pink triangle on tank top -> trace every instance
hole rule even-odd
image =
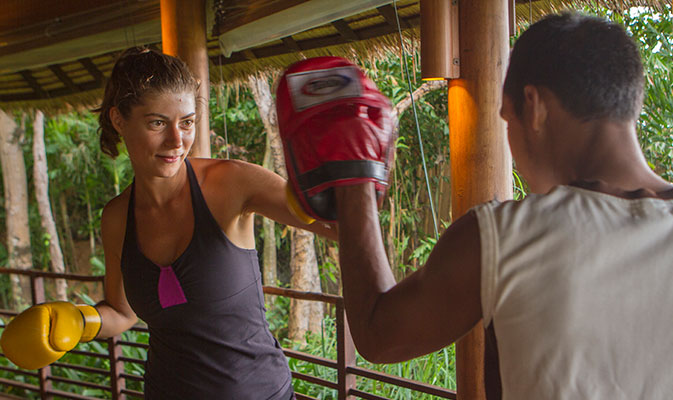
[[[161,307],[164,308],[186,303],[187,301],[183,291],[172,267],[173,266],[166,266],[164,267],[160,266],[160,274],[158,284],[158,295]]]

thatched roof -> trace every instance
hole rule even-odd
[[[535,1],[523,0],[516,0],[516,10],[517,24],[526,26],[547,14],[560,12],[566,10],[581,10],[587,7],[590,9],[600,7],[618,11],[622,11],[630,8],[639,6],[652,8],[659,11],[664,11],[668,5],[670,10],[671,0],[539,0]]]
[[[99,101],[102,88],[120,51],[131,45],[150,45],[160,49],[159,0],[71,0],[65,3],[58,0],[2,0],[10,5],[2,7],[9,11],[0,16],[0,109],[40,108],[47,112],[61,111],[73,107],[94,107]],[[235,51],[228,57],[224,55],[218,39],[219,35],[268,15],[302,3],[307,0],[211,0],[208,46],[211,83],[240,82],[253,73],[268,73],[280,69],[301,58],[322,55],[338,55],[354,58],[374,58],[389,50],[399,52],[399,36],[392,2],[306,30],[281,37],[265,43]],[[516,0],[517,22],[527,24],[548,13],[598,4],[614,9],[622,9],[632,6],[649,6],[659,10],[670,6],[670,0]],[[419,0],[396,0],[402,31],[410,46],[415,46],[419,35],[420,13]],[[29,21],[6,17],[19,9]],[[47,10],[55,6],[61,13],[56,20]]]

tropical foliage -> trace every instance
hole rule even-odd
[[[98,148],[96,115],[84,111],[49,117],[45,128],[51,199],[69,271],[101,275],[104,271],[100,241],[100,213],[105,203],[131,182],[132,171],[125,153],[114,161],[102,155]],[[388,253],[398,280],[424,264],[435,241],[414,116],[410,109],[401,115],[395,162],[388,196],[380,215]],[[623,13],[604,11],[598,12],[624,24],[640,45],[646,69],[645,103],[638,130],[643,149],[652,168],[667,179],[673,180],[673,15],[670,5],[667,12],[655,13],[643,8]],[[243,86],[232,88],[213,88],[210,101],[213,156],[235,158],[262,164],[265,147],[264,128],[252,96]],[[442,230],[450,223],[449,197],[444,189],[448,181],[447,169],[449,158],[446,90],[431,92],[416,103],[428,168],[431,191]],[[371,365],[359,357],[358,365],[455,389],[455,372],[453,348],[449,347],[433,354],[404,363],[386,366]],[[387,58],[362,64],[384,93],[396,103],[408,95],[407,78],[400,54],[390,54]],[[332,315],[325,319],[322,334],[309,336],[305,344],[286,344],[322,357],[335,358],[334,320]],[[317,252],[322,274],[323,291],[338,294],[340,289],[338,268],[332,244],[318,240]],[[31,192],[30,217],[34,265],[39,269],[47,269],[49,258],[45,237],[40,230],[39,219]],[[289,281],[289,235],[284,227],[276,225],[275,238],[278,251],[279,285],[287,285]],[[288,299],[278,298],[269,307],[267,318],[274,334],[282,340],[287,336]],[[381,396],[397,399],[415,398],[408,391],[359,379],[361,388]],[[335,371],[292,359],[289,364],[294,370],[334,380]],[[322,399],[337,398],[333,391],[296,380],[295,390]],[[107,360],[71,354],[64,361],[96,368],[108,368]],[[100,296],[100,290],[90,286],[72,286],[71,298],[79,300]],[[413,52],[407,58],[413,87],[420,86],[419,55]],[[8,277],[0,274],[0,307],[9,309],[11,295]],[[54,372],[70,379],[101,381],[99,376],[55,368]],[[26,118],[26,138],[24,149],[28,172],[32,171],[30,118]],[[526,184],[515,171],[515,198],[525,197]],[[106,395],[94,389],[79,389],[59,383],[59,388],[93,396]],[[127,332],[124,340],[147,343],[147,334]],[[35,383],[34,378],[0,370],[0,376]],[[0,266],[6,265],[5,233],[0,231]],[[144,350],[126,347],[124,356],[145,359]],[[102,344],[94,342],[81,348],[93,352],[106,352]],[[127,373],[142,375],[142,365],[126,363]],[[0,207],[0,225],[5,223],[4,207]],[[257,248],[262,248],[263,234],[257,234]],[[263,232],[259,220],[257,232]],[[14,394],[27,395],[15,389]],[[128,385],[136,391],[141,387]],[[0,357],[0,364],[8,362]]]

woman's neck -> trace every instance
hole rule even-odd
[[[160,208],[170,203],[181,195],[188,183],[186,166],[184,162],[175,176],[169,177],[145,177],[136,175],[135,180],[135,201],[137,207],[144,208]]]

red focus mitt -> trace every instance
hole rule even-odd
[[[283,144],[289,184],[297,200],[304,212],[314,219],[331,222],[336,221],[336,206],[333,190],[335,186],[351,185],[374,181],[378,199],[381,205],[387,187],[389,168],[393,158],[394,132],[390,102],[363,73],[358,67],[346,59],[338,57],[317,57],[298,62],[289,67],[282,76],[278,86],[276,103],[280,134]]]

